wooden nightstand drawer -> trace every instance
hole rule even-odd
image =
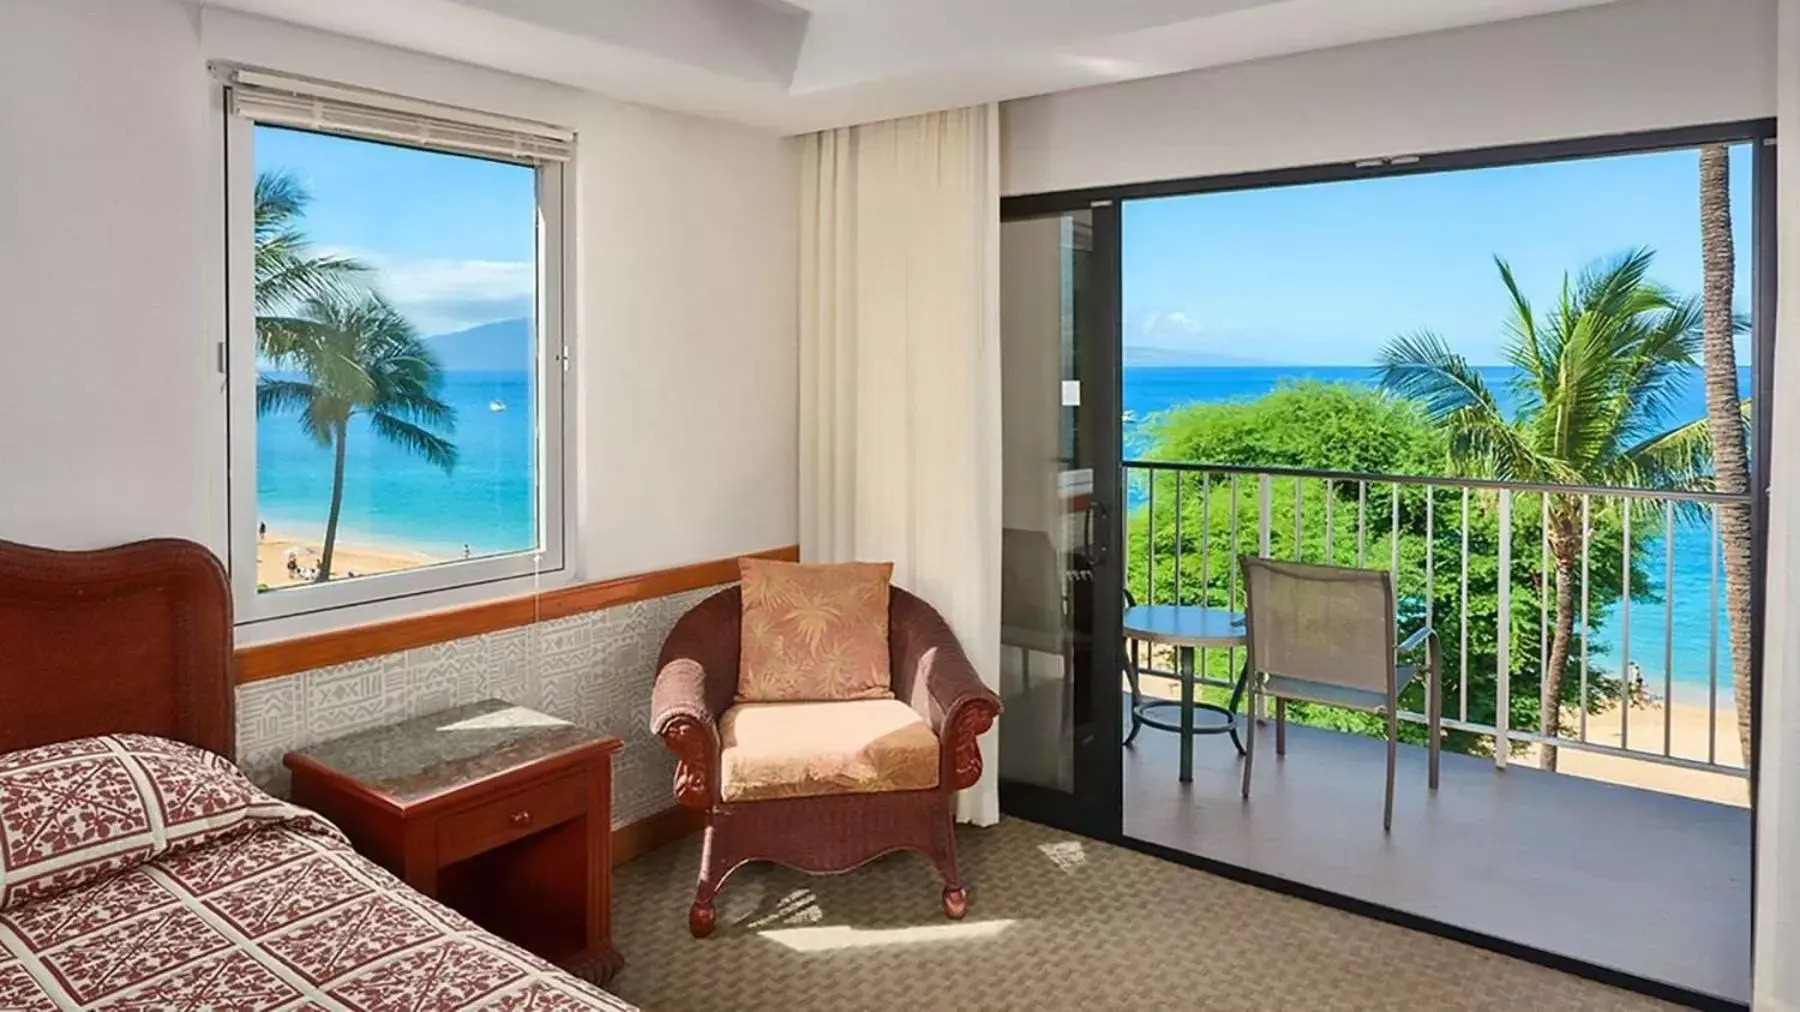
[[[438,823],[438,860],[442,863],[454,862],[495,848],[584,814],[587,807],[587,775],[579,773],[526,789],[467,810],[443,816]]]

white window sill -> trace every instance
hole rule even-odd
[[[407,618],[445,609],[525,596],[567,586],[577,582],[571,566],[560,570],[495,580],[470,586],[429,591],[407,596],[340,606],[327,610],[247,621],[239,617],[234,632],[235,645],[240,648],[271,643],[371,624]]]

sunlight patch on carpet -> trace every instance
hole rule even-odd
[[[1047,857],[1059,870],[1071,875],[1087,863],[1087,854],[1080,840],[1067,840],[1042,843],[1036,848]]]
[[[815,923],[823,919],[823,911],[818,905],[815,894],[809,889],[796,889],[779,899],[772,912],[747,921],[746,926],[752,929],[762,929],[769,925],[779,923],[800,924]]]
[[[759,932],[760,936],[796,952],[806,953],[942,942],[961,942],[998,936],[1017,923],[1012,918],[881,929],[862,929],[845,925],[814,927],[770,929]]]

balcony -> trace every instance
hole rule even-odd
[[[1239,553],[1392,570],[1402,627],[1430,624],[1443,639],[1446,749],[1440,790],[1426,790],[1421,692],[1402,698],[1410,745],[1402,748],[1393,833],[1380,831],[1385,745],[1337,713],[1314,708],[1290,724],[1286,758],[1275,757],[1273,735],[1257,735],[1257,776],[1249,804],[1239,798],[1241,764],[1228,739],[1199,739],[1192,784],[1177,782],[1176,736],[1146,728],[1125,752],[1123,829],[1129,837],[1532,948],[1734,1001],[1748,1001],[1751,824],[1733,700],[1730,623],[1724,604],[1717,514],[1739,500],[1715,494],[1568,488],[1272,469],[1136,462],[1127,465],[1127,590],[1137,602],[1243,607]],[[1237,650],[1213,650],[1197,659],[1205,699],[1223,703],[1243,660]],[[1568,652],[1561,707],[1542,707],[1543,673],[1559,645]],[[1144,690],[1174,698],[1172,653],[1151,651]],[[1558,637],[1558,575],[1564,580],[1567,634]]]

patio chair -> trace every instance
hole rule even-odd
[[[1361,710],[1386,717],[1387,759],[1383,829],[1391,830],[1395,784],[1400,694],[1418,677],[1425,676],[1429,740],[1429,789],[1438,788],[1441,718],[1440,653],[1437,635],[1428,627],[1419,629],[1396,647],[1396,604],[1389,572],[1285,562],[1246,556],[1240,560],[1245,579],[1247,648],[1252,714],[1263,696],[1276,701],[1276,754],[1285,755],[1285,703],[1290,700]],[[1247,721],[1248,741],[1243,773],[1243,799],[1250,799],[1256,720]],[[1426,657],[1423,667],[1399,666],[1397,657],[1415,655],[1423,646]]]

